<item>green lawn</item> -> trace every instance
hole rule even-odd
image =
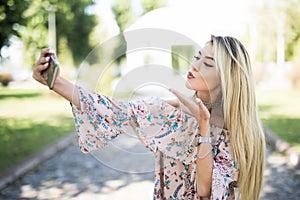
[[[0,139],[0,153],[1,157],[0,162],[0,173],[31,155],[37,152],[58,139],[74,130],[74,126],[71,109],[68,102],[47,90],[10,90],[6,88],[0,90]]]
[[[258,99],[260,114],[260,116],[264,124],[279,136],[293,147],[300,153],[300,93],[300,89],[280,89],[276,90],[262,90],[258,91]]]

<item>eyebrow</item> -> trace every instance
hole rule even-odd
[[[214,58],[209,56],[205,56],[205,58],[209,59],[213,61],[214,61]],[[201,55],[202,55],[201,50],[200,50],[197,52]]]

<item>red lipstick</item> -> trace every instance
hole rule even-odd
[[[188,79],[192,79],[195,78],[193,74],[190,72],[188,72],[187,77]]]

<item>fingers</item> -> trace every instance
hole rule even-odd
[[[198,121],[200,129],[200,135],[206,137],[208,136],[209,138],[209,129],[210,117],[210,113],[209,111],[203,103],[201,99],[197,97],[196,100],[197,103],[199,108],[200,116]]]
[[[47,55],[52,54],[56,55],[55,54],[54,51],[49,48],[45,48],[41,50],[40,56],[36,63],[34,68],[33,71],[32,77],[37,81],[43,84],[47,84],[46,83],[42,75],[42,71],[48,68],[49,67],[49,63],[50,57]]]
[[[197,105],[196,104],[191,98],[187,97],[181,93],[174,89],[169,89],[169,91],[173,93],[178,99],[189,111],[188,113],[191,113],[194,117],[198,118],[199,116],[199,110]]]
[[[196,109],[194,108],[198,108],[197,107],[193,101],[189,98],[184,95],[178,91],[174,89],[173,90],[172,88],[168,90],[173,93],[178,99],[181,103],[185,105],[186,107]]]
[[[201,99],[197,97],[196,100],[196,101],[198,105],[202,120],[206,121],[207,119],[207,122],[210,118],[210,113],[209,111],[203,103]]]
[[[206,136],[210,133],[209,132],[210,112],[209,111],[200,98],[196,98],[196,103],[191,99],[185,96],[176,90],[174,89],[169,89],[169,91],[173,93],[178,99],[185,106],[189,109],[192,114],[198,121],[200,129],[200,133],[202,136]]]
[[[54,54],[55,56],[55,52],[49,48],[45,48],[41,50],[40,56],[36,64],[36,66],[41,65],[43,65],[48,62],[50,58],[49,55],[50,54]]]
[[[53,50],[49,48],[45,48],[41,50],[40,58],[41,57],[47,57],[47,54],[54,54],[55,56],[55,54],[54,50]]]

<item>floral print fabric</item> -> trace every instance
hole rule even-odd
[[[197,148],[199,145],[199,132],[197,120],[193,117],[170,105],[158,97],[152,97],[130,102],[126,102],[118,101],[106,96],[87,92],[83,89],[78,87],[80,95],[80,102],[81,110],[74,105],[72,107],[80,149],[86,153],[105,146],[110,141],[119,135],[127,131],[129,127],[132,127],[143,144],[155,154],[155,167],[154,200],[162,199],[165,200],[173,199],[184,200],[188,199],[197,200],[202,198],[197,196],[196,187],[196,168]],[[212,178],[212,190],[210,198],[214,200],[229,199],[234,199],[234,184],[237,179],[238,170],[230,154],[230,147],[228,139],[228,132],[213,125],[211,127],[211,136],[213,139],[212,152],[214,160]]]

